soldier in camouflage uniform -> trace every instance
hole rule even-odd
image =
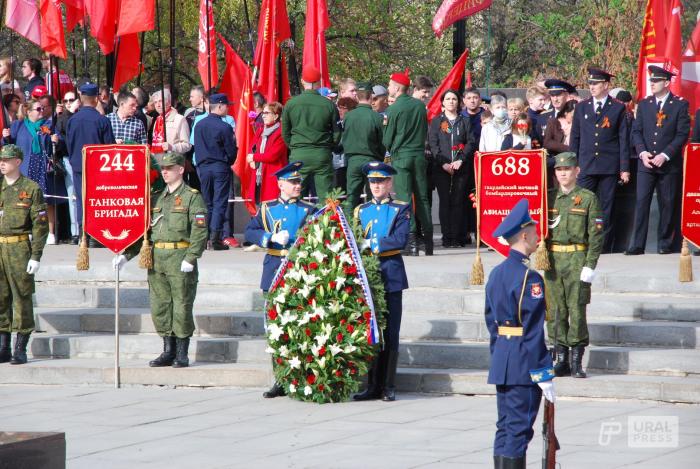
[[[15,145],[5,145],[0,152],[0,171],[3,176],[0,186],[0,363],[23,364],[27,362],[26,350],[30,335],[35,326],[32,299],[34,288],[34,274],[39,270],[40,260],[48,235],[48,223],[45,200],[38,184],[20,174],[20,167],[23,157],[21,149]],[[16,332],[14,354],[10,352],[11,330]]]
[[[207,209],[201,194],[184,183],[183,179],[185,159],[183,155],[175,153],[166,153],[160,165],[166,187],[162,190],[151,190],[151,229],[149,235],[153,243],[153,268],[148,270],[148,277],[152,318],[157,332],[163,338],[164,350],[160,356],[148,363],[152,367],[172,366],[176,368],[189,366],[188,354],[189,341],[194,331],[193,307],[198,279],[197,260],[202,254],[206,246],[208,232],[206,219]],[[117,256],[114,260],[115,269],[119,268],[138,252],[138,246],[134,246],[124,255]]]
[[[549,229],[546,243],[552,268],[544,273],[549,313],[548,329],[550,341],[554,342],[555,328],[558,327],[556,348],[557,360],[555,371],[557,376],[587,377],[581,366],[585,347],[590,343],[586,319],[586,305],[590,303],[591,283],[595,275],[595,269],[603,246],[604,236],[603,216],[596,194],[577,185],[576,180],[579,170],[575,153],[565,152],[556,156],[554,169],[560,187],[548,191]],[[554,308],[558,309],[558,325],[554,325]],[[569,346],[572,352],[569,365]]]

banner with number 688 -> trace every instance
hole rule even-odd
[[[524,198],[528,199],[531,218],[538,222],[538,232],[541,238],[547,235],[547,217],[546,155],[545,150],[514,150],[497,152],[476,152],[475,157],[477,224],[481,240],[490,247],[504,256],[508,255],[509,247],[505,239],[493,238],[492,234],[518,201]]]
[[[83,226],[87,233],[116,254],[121,252],[140,239],[148,229],[150,217],[149,211],[150,181],[149,177],[150,155],[147,145],[86,145],[83,150]]]

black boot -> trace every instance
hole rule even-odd
[[[10,362],[11,365],[26,364],[27,362],[27,356],[26,352],[27,346],[29,340],[30,334],[25,334],[17,333],[15,341],[14,353]]]
[[[419,251],[417,239],[415,233],[410,233],[408,239],[407,245],[402,252],[403,255],[412,256],[419,256]]]
[[[518,458],[512,458],[504,456],[501,456],[503,462],[501,467],[504,469],[526,469],[526,460],[525,456]]]
[[[498,455],[494,455],[493,457],[494,463],[494,469],[503,469],[504,466],[502,465],[504,464],[503,460],[503,456]]]
[[[161,355],[155,359],[149,362],[149,367],[158,367],[171,366],[175,357],[175,336],[164,336],[163,339],[163,351]]]
[[[431,234],[424,236],[424,247],[425,255],[427,256],[431,256],[433,255],[434,247],[434,243],[433,239],[432,234]]]
[[[557,363],[554,367],[554,372],[557,377],[570,376],[571,374],[571,369],[569,361],[569,348],[565,346],[561,345],[556,345],[556,355]]]
[[[267,391],[263,393],[263,397],[266,398],[272,398],[284,396],[286,395],[286,393],[284,389],[280,384],[276,383],[274,383],[272,387]]]
[[[573,377],[578,378],[586,378],[586,374],[583,369],[582,364],[583,355],[584,355],[585,346],[577,346],[572,348],[571,373]]]
[[[382,393],[382,400],[386,402],[390,402],[395,400],[395,381],[399,352],[397,351],[387,351],[385,379],[384,384],[384,389]]]
[[[0,333],[0,363],[5,363],[10,361],[12,357],[11,348],[11,334],[8,332]]]
[[[189,367],[188,351],[190,339],[188,338],[176,338],[176,357],[171,366],[174,368]]]
[[[210,249],[215,251],[224,250],[228,250],[229,246],[225,244],[221,241],[221,232],[212,232],[210,236]]]
[[[368,373],[368,377],[367,388],[363,392],[353,396],[353,400],[357,401],[374,400],[382,398],[382,386],[381,386],[383,375],[384,351],[378,353],[373,361]]]

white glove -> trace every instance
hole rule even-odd
[[[112,261],[114,271],[115,270],[121,270],[121,269],[127,262],[127,258],[123,255],[119,255],[115,257],[114,257]]]
[[[273,234],[270,239],[273,242],[284,246],[288,243],[289,239],[290,236],[288,231],[287,230],[283,230],[281,231]]]
[[[37,273],[40,267],[40,261],[30,260],[29,261],[27,265],[26,272],[31,275],[33,275]]]
[[[371,240],[369,239],[363,239],[360,245],[360,251],[363,251],[371,248]]]
[[[587,283],[592,283],[595,277],[595,271],[592,269],[588,267],[583,267],[583,268],[580,275],[580,280]]]
[[[194,269],[194,265],[191,264],[184,260],[183,260],[181,264],[181,272],[188,273],[193,271]]]
[[[543,396],[554,405],[556,399],[555,394],[555,389],[553,381],[549,381],[541,382],[537,383],[542,390]]]

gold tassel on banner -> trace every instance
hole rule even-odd
[[[476,238],[476,254],[472,268],[471,279],[471,285],[484,285],[484,269],[480,254],[480,247],[481,243],[480,234],[480,222],[481,217],[479,193],[481,182],[481,163],[480,156],[477,151],[476,157],[477,161],[476,209],[477,215]]]
[[[537,270],[547,271],[551,269],[551,266],[549,260],[549,254],[546,248],[546,242],[542,239],[539,243],[538,247],[535,253],[535,261],[534,265]]]
[[[682,243],[682,247],[680,259],[679,280],[681,282],[693,282],[692,262],[692,258],[689,249],[687,240],[684,238]]]
[[[152,247],[151,243],[145,235],[144,240],[141,247],[139,254],[139,267],[143,269],[153,269],[153,254]]]
[[[85,271],[89,270],[90,265],[89,260],[89,256],[87,235],[83,234],[79,248],[76,263],[76,267],[78,271]]]
[[[484,285],[484,269],[480,254],[478,246],[477,248],[475,259],[472,267],[471,280],[471,285]]]

